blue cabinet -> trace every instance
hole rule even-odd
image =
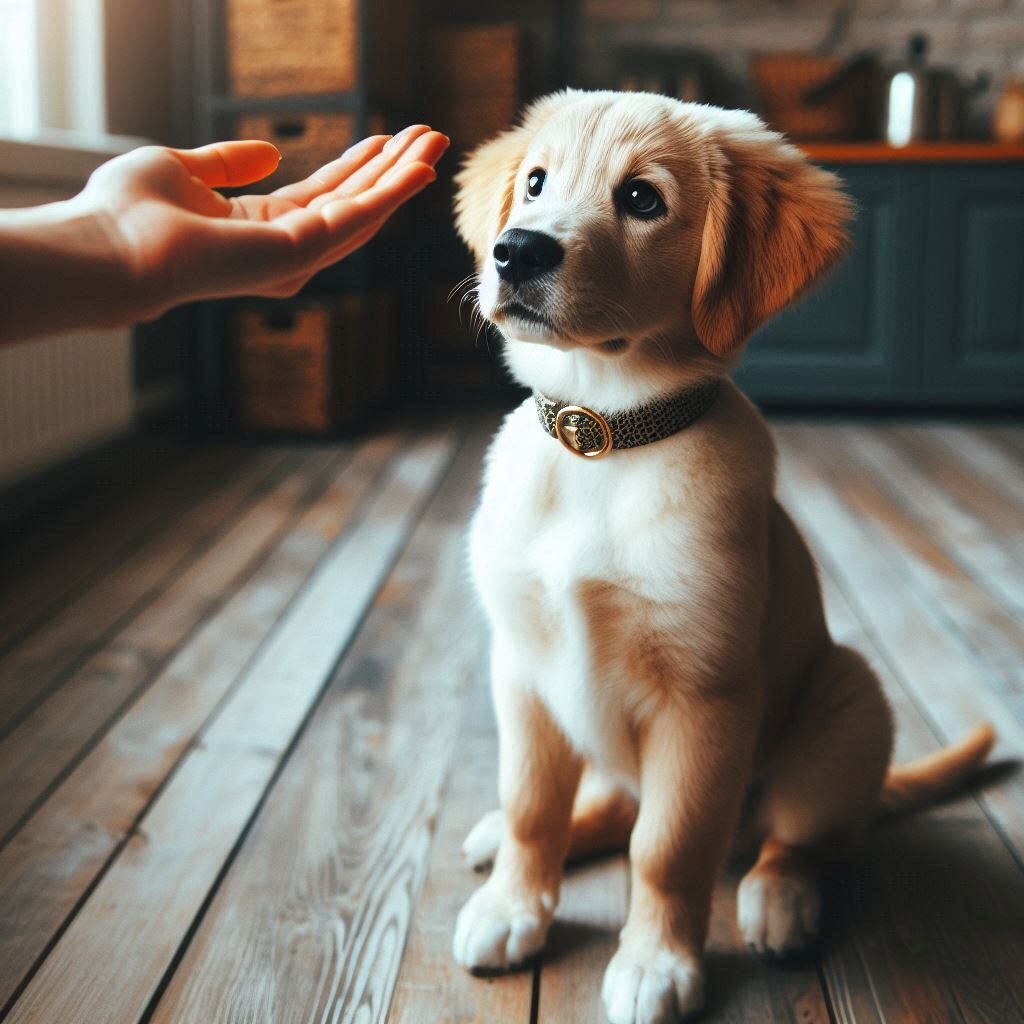
[[[1024,402],[1024,165],[953,166],[890,164],[835,167],[858,205],[851,252],[843,265],[800,304],[776,318],[752,338],[736,381],[756,400],[770,404],[811,405],[944,405],[1003,406]]]

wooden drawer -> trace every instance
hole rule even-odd
[[[257,139],[272,142],[282,154],[281,164],[275,174],[252,187],[247,187],[247,191],[269,191],[286,184],[304,179],[326,163],[337,158],[353,141],[354,118],[350,115],[339,113],[285,113],[281,114],[250,114],[236,119],[234,134],[237,139]]]
[[[321,300],[298,300],[293,303],[255,303],[242,306],[236,313],[235,329],[236,411],[238,422],[245,430],[305,434],[326,434],[353,426],[392,398],[397,374],[397,337],[392,296],[382,292],[369,296],[351,296]]]
[[[228,78],[230,91],[241,96],[282,96],[346,91],[356,87],[358,74],[358,0],[225,0]]]

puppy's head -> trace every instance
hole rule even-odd
[[[543,99],[528,110],[522,124],[480,147],[470,156],[458,178],[457,227],[478,261],[480,310],[511,342],[537,342],[597,359],[630,361],[663,372],[688,368],[701,374],[730,367],[750,334],[834,263],[844,249],[850,206],[835,177],[813,166],[750,113],[684,103],[651,94],[567,91]]]

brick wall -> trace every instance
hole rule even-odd
[[[747,83],[746,62],[749,53],[768,50],[814,50],[828,34],[841,0],[593,0],[581,0],[578,80],[591,87],[610,85],[611,56],[618,45],[651,45],[707,51],[722,68],[730,101],[736,105],[757,106]],[[930,36],[930,62],[954,67],[967,79],[982,71],[992,74],[993,85],[977,102],[976,126],[981,128],[1007,75],[1024,76],[1024,0],[852,0],[853,17],[838,51],[841,55],[864,48],[876,49],[887,64],[902,60],[908,36],[920,30]]]

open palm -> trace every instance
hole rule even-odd
[[[447,148],[448,139],[424,126],[412,126],[393,138],[378,136],[364,140],[307,179],[269,194],[226,198],[214,189],[242,186],[264,178],[278,168],[279,154],[272,145],[262,142],[221,143],[189,151],[144,147],[104,165],[94,174],[81,198],[100,218],[112,244],[127,265],[132,289],[140,296],[138,316],[152,316],[184,301],[244,294],[278,297],[294,294],[312,276],[367,242],[402,204],[435,179],[433,166]]]

